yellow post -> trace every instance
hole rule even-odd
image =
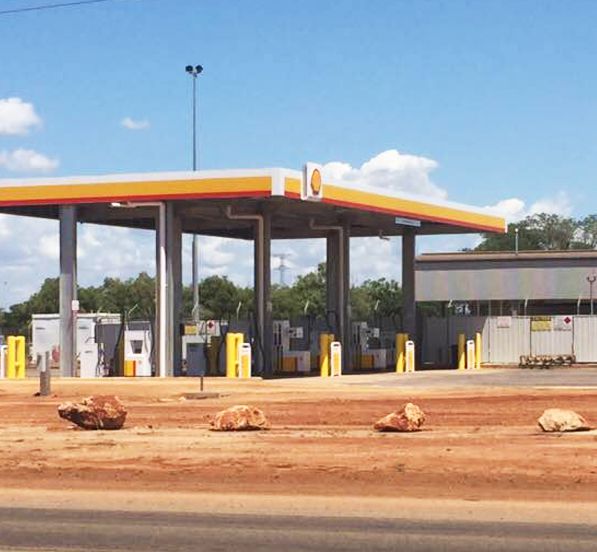
[[[15,341],[16,347],[16,362],[15,377],[18,379],[24,379],[26,376],[26,345],[24,336],[17,336]]]
[[[6,372],[6,379],[15,379],[16,375],[16,336],[8,336],[7,341],[7,349]]]
[[[475,333],[475,369],[481,369],[482,353],[482,336],[480,332]]]
[[[330,345],[334,338],[334,334],[322,333],[320,336],[320,377],[329,377],[330,373]]]
[[[396,373],[403,373],[405,369],[405,345],[408,340],[408,333],[398,333],[396,336]]]
[[[238,334],[230,332],[226,333],[226,378],[237,378],[238,351]]]
[[[457,366],[458,370],[462,370],[466,369],[466,337],[464,333],[460,333],[458,336],[458,351]]]
[[[124,377],[135,377],[136,375],[136,361],[134,360],[125,360],[124,363],[124,368],[123,373]]]

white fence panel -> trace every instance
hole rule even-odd
[[[597,362],[597,316],[574,316],[574,352],[577,362]]]
[[[491,317],[489,320],[488,335],[489,349],[488,362],[496,364],[518,364],[521,355],[530,355],[530,333],[529,318],[525,317]]]
[[[569,355],[573,354],[573,335],[574,317],[570,316],[573,320],[570,329],[566,330],[561,330],[557,329],[556,321],[556,317],[551,317],[551,329],[540,331],[533,331],[532,324],[533,326],[532,317],[529,323],[531,327],[531,355]]]

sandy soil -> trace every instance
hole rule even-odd
[[[283,382],[208,380],[205,389],[222,393],[222,397],[203,400],[180,400],[182,393],[197,390],[197,380],[180,379],[163,381],[106,380],[90,382],[67,380],[53,382],[54,396],[46,398],[33,397],[37,382],[0,382],[0,488],[140,491],[244,493],[453,499],[478,500],[523,500],[597,502],[597,431],[553,435],[540,433],[535,422],[546,407],[572,408],[585,416],[592,425],[597,426],[597,391],[576,389],[528,390],[478,388],[455,391],[385,389],[325,382],[314,379]],[[130,410],[125,429],[114,432],[85,432],[58,418],[56,407],[63,400],[74,400],[93,393],[116,393]],[[272,423],[272,431],[228,434],[209,432],[209,420],[218,410],[234,404],[251,404],[262,408]],[[372,422],[408,401],[416,402],[428,415],[425,430],[415,434],[379,434],[371,430]]]

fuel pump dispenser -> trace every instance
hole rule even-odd
[[[277,320],[273,322],[273,345],[274,349],[273,359],[275,371],[281,373],[309,373],[311,369],[311,358],[310,345],[307,341],[306,347],[299,348],[301,344],[305,344],[305,329],[303,325],[291,326],[290,320]]]
[[[392,362],[392,350],[387,348],[383,347],[381,332],[380,327],[370,327],[368,323],[363,321],[352,323],[352,345],[356,368],[362,370],[385,370]]]

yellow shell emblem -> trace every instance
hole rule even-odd
[[[314,169],[311,175],[310,185],[312,193],[318,196],[321,190],[322,182],[321,174],[319,169]]]

